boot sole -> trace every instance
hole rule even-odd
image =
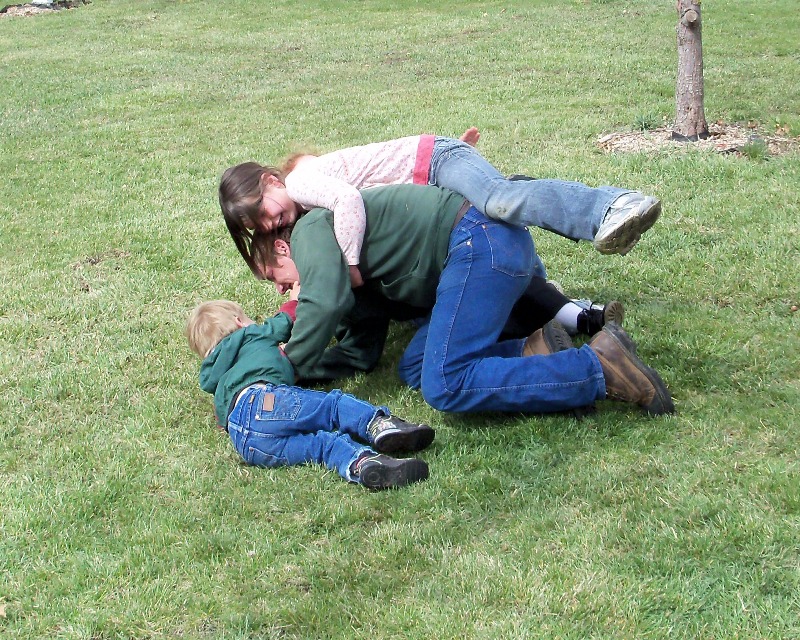
[[[622,327],[625,313],[623,303],[616,301],[611,301],[605,305],[604,314],[604,324],[615,323]]]
[[[391,466],[385,463],[365,463],[360,476],[361,484],[370,489],[378,490],[406,486],[410,484],[426,480],[429,475],[428,465],[423,460],[412,458],[411,459],[397,460]]]
[[[384,431],[378,439],[373,443],[374,449],[380,453],[413,452],[418,452],[428,447],[433,441],[435,437],[435,430],[428,425],[422,424],[415,428],[391,430]]]
[[[614,254],[625,255],[637,244],[643,234],[653,226],[661,214],[661,202],[657,199],[644,210],[630,215],[624,219],[615,227],[608,230],[600,237],[596,237],[593,243],[596,250],[603,254]]]
[[[569,334],[559,322],[553,320],[547,323],[543,328],[543,337],[547,346],[552,353],[574,348],[574,344]],[[583,407],[578,407],[568,411],[576,420],[581,421],[586,417],[594,413],[596,409],[594,405],[590,405]],[[617,303],[621,308],[622,305]]]
[[[561,324],[555,321],[551,321],[542,326],[543,338],[548,349],[553,353],[573,348],[574,345],[570,336]]]
[[[617,323],[607,323],[604,328],[626,353],[639,371],[644,374],[655,388],[655,396],[648,406],[641,407],[651,416],[675,413],[675,408],[671,396],[664,382],[656,371],[643,363],[636,353],[636,346],[628,334]]]

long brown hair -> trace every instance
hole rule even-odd
[[[227,169],[221,177],[219,189],[219,203],[229,232],[237,248],[253,274],[260,279],[264,278],[259,266],[255,259],[253,243],[254,233],[245,225],[248,221],[253,229],[257,228],[262,195],[261,188],[261,179],[263,175],[272,175],[283,181],[283,173],[275,167],[261,165],[255,162],[245,162]]]

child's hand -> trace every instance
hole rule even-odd
[[[293,283],[292,287],[289,291],[289,299],[290,301],[294,300],[298,300],[300,289],[300,283],[296,281]]]
[[[350,265],[349,268],[349,272],[351,283],[351,288],[356,288],[362,286],[364,282],[359,269],[357,265]]]

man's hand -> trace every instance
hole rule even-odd
[[[298,300],[300,289],[300,283],[297,281],[293,283],[292,287],[289,291],[289,301],[295,300],[294,301]]]

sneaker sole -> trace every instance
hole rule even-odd
[[[373,444],[375,450],[381,453],[412,452],[417,452],[426,448],[433,442],[435,435],[435,430],[428,425],[421,424],[416,428],[389,430],[384,431],[380,436]]]
[[[365,464],[360,476],[361,484],[370,489],[378,490],[404,486],[425,480],[429,477],[428,465],[422,460],[414,458],[398,461],[396,465],[389,466],[385,464]]]
[[[603,327],[628,355],[638,370],[646,376],[655,389],[655,394],[650,404],[642,408],[650,415],[661,415],[675,413],[675,408],[671,396],[664,382],[656,371],[643,363],[636,353],[636,345],[624,329],[614,322],[607,324]]]
[[[661,214],[661,202],[655,198],[649,205],[647,199],[641,203],[644,208],[633,212],[614,227],[609,229],[601,236],[596,236],[593,243],[596,250],[603,254],[614,254],[625,255],[638,243],[642,234],[653,226]]]

